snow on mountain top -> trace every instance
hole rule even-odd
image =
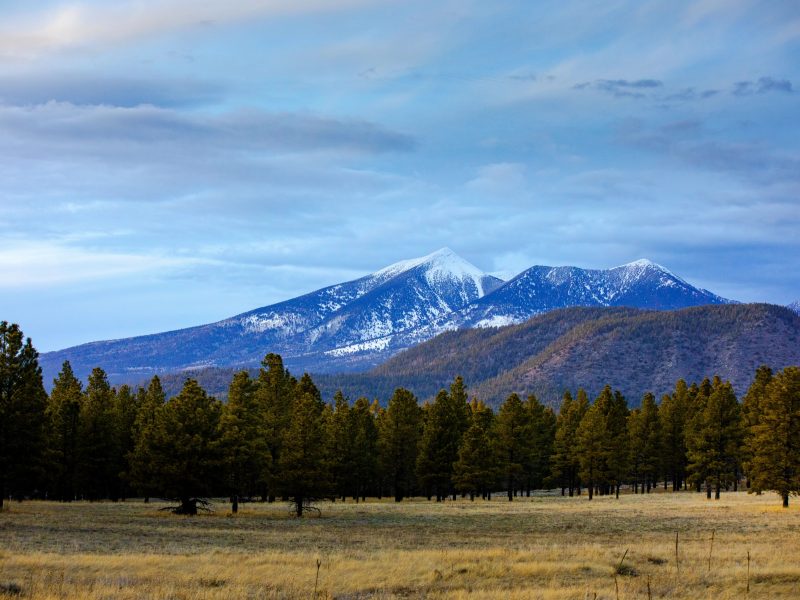
[[[664,272],[672,274],[668,269],[646,258],[643,258],[615,267],[613,269],[636,268],[645,269],[643,268],[653,267]]]
[[[486,295],[483,284],[486,274],[448,248],[444,247],[428,255],[422,257],[400,261],[374,273],[373,276],[384,279],[394,277],[418,267],[424,267],[425,279],[431,284],[451,280],[472,280],[477,288],[479,297]]]
[[[612,268],[611,271],[623,270],[632,272],[638,275],[648,270],[652,269],[657,270],[673,278],[685,283],[685,281],[665,267],[646,258],[642,258],[632,262]]]

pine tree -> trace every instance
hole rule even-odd
[[[328,496],[331,490],[326,451],[326,443],[323,419],[324,406],[307,384],[302,386],[298,385],[296,395],[292,403],[289,424],[282,437],[279,471],[278,487],[283,494],[291,498],[296,516],[301,518],[305,509],[312,507],[315,500]]]
[[[203,390],[195,380],[187,379],[180,393],[157,410],[151,440],[149,469],[152,474],[153,484],[159,491],[160,496],[181,502],[173,511],[179,514],[196,515],[199,504],[217,487],[220,476],[220,466],[219,427],[221,404]]]
[[[231,513],[237,513],[240,497],[244,495],[249,496],[257,491],[267,480],[271,463],[271,457],[267,443],[267,435],[262,407],[255,397],[256,384],[245,370],[235,374],[230,385],[227,402],[222,409],[220,419],[220,445],[226,476],[226,486],[231,499]]]
[[[398,388],[391,397],[386,410],[380,419],[379,438],[381,462],[385,476],[394,493],[395,501],[400,502],[415,491],[415,469],[422,426],[422,412],[414,395],[406,389]]]
[[[297,386],[297,382],[284,367],[282,359],[278,354],[269,353],[264,359],[260,370],[255,394],[263,415],[267,445],[269,449],[272,468],[262,490],[262,496],[272,501],[275,497],[275,492],[280,474],[278,470],[280,466],[280,457],[283,433],[289,427],[293,400]],[[321,402],[313,390],[309,389],[315,401]]]
[[[757,370],[754,378],[743,400],[742,407],[742,423],[744,431],[744,444],[742,450],[742,464],[749,464],[755,453],[755,442],[753,438],[762,413],[761,403],[767,392],[767,388],[773,377],[772,371],[767,365],[762,365]],[[748,471],[748,488],[750,478]]]
[[[700,481],[706,484],[707,496],[714,489],[716,500],[720,497],[721,488],[733,482],[737,476],[743,435],[740,407],[730,382],[723,383],[716,376],[703,410],[695,417],[693,430],[688,440],[688,449],[690,481]]]
[[[79,422],[83,393],[81,382],[76,378],[69,362],[65,361],[58,376],[54,381],[53,388],[48,400],[47,408],[49,459],[49,477],[53,497],[65,502],[72,501],[76,493],[76,473],[78,458],[77,454],[79,433]]]
[[[25,339],[18,325],[1,321],[0,326],[0,510],[9,492],[18,497],[34,492],[42,477],[41,460],[45,447],[45,418],[46,396],[42,381],[41,369],[38,364],[38,354],[32,345],[30,338]]]
[[[662,460],[665,477],[669,477],[672,483],[672,491],[679,491],[686,477],[687,460],[686,455],[687,451],[685,438],[689,419],[689,389],[682,378],[676,384],[674,392],[670,395],[665,395],[662,399],[659,411],[659,418],[662,437]]]
[[[470,425],[463,436],[459,451],[458,458],[453,467],[454,472],[453,479],[456,490],[470,495],[472,501],[477,493],[485,498],[489,495],[497,477],[497,469],[491,441],[491,430],[494,416],[490,408],[481,402],[474,399],[470,405]]]
[[[355,431],[353,425],[349,403],[340,390],[335,393],[334,398],[333,410],[328,413],[326,426],[328,430],[327,437],[330,446],[328,450],[331,477],[334,490],[337,496],[343,500],[352,493],[355,486],[355,466],[356,461],[355,448]]]
[[[105,372],[99,368],[95,368],[90,375],[81,407],[79,425],[77,477],[81,494],[90,501],[105,498],[118,499],[117,493],[119,472],[118,467],[119,448],[114,407],[114,392],[110,386]]]
[[[353,466],[352,489],[353,498],[358,501],[359,497],[365,499],[368,491],[376,488],[378,473],[378,431],[374,416],[369,401],[362,396],[355,403],[349,413],[350,428],[353,433],[351,453]]]
[[[634,488],[637,492],[640,483],[643,492],[649,493],[656,484],[657,476],[661,473],[662,457],[662,438],[657,405],[653,393],[646,393],[642,401],[641,407],[631,412],[628,421],[629,427],[630,455],[631,473],[634,478]]]
[[[595,487],[606,479],[606,457],[607,453],[606,444],[607,439],[606,420],[602,405],[595,402],[584,414],[577,431],[577,445],[580,468],[579,475],[581,479],[585,484],[588,490],[589,501],[593,499]]]
[[[599,407],[604,416],[605,437],[604,444],[603,466],[602,471],[605,477],[601,482],[603,486],[602,493],[608,493],[613,491],[618,498],[621,484],[629,472],[629,440],[627,428],[628,409],[626,400],[618,390],[613,392],[607,384],[596,400],[594,405]]]
[[[138,395],[134,395],[128,385],[122,385],[116,393],[114,398],[113,413],[113,419],[116,426],[115,470],[117,475],[116,479],[117,491],[114,495],[118,496],[124,500],[128,494],[129,467],[128,458],[134,447],[134,425],[138,410]]]
[[[159,377],[154,375],[145,391],[141,387],[138,392],[137,411],[132,430],[133,448],[128,457],[129,470],[128,475],[128,483],[136,490],[144,495],[145,502],[149,502],[150,496],[156,494],[159,490],[154,484],[153,457],[157,417],[166,400],[165,395]]]
[[[434,402],[429,408],[422,435],[416,469],[420,485],[430,498],[431,492],[435,493],[437,501],[441,501],[453,492],[453,465],[458,458],[458,452],[462,436],[468,425],[469,419],[469,408],[462,378],[457,377],[451,387],[451,391],[442,390],[438,393]]]
[[[580,468],[577,433],[581,421],[589,407],[588,398],[584,390],[580,389],[574,400],[568,391],[564,393],[562,404],[558,414],[552,459],[551,464],[552,480],[561,486],[563,496],[566,488],[570,497],[574,495],[575,489],[579,490],[580,479],[578,475]]]
[[[751,479],[751,492],[774,491],[781,496],[783,507],[787,508],[789,504],[789,495],[800,495],[800,367],[786,367],[783,371],[771,378],[759,400],[760,418],[751,427],[750,435],[752,456],[749,461],[748,469]]]
[[[528,430],[528,438],[525,462],[523,466],[526,493],[529,497],[532,489],[542,489],[546,478],[550,472],[550,460],[553,453],[556,424],[556,416],[549,407],[545,407],[534,395],[529,395],[523,406],[525,411]]]
[[[503,482],[506,486],[508,500],[512,501],[516,491],[520,489],[524,469],[524,465],[527,460],[530,447],[528,419],[522,402],[517,394],[512,393],[500,407],[494,425],[494,440],[499,470]]]

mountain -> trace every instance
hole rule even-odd
[[[800,314],[800,300],[798,300],[794,302],[786,306],[788,308],[798,314]]]
[[[157,373],[184,372],[210,367],[246,368],[256,366],[268,351],[280,353],[290,370],[323,373],[367,371],[398,353],[447,331],[519,323],[535,315],[568,306],[612,307],[617,306],[665,310],[695,305],[727,303],[725,299],[695,287],[653,262],[642,260],[608,270],[588,270],[575,267],[532,267],[507,283],[485,273],[446,247],[426,256],[399,262],[358,279],[327,287],[296,298],[253,310],[215,323],[185,329],[125,339],[95,342],[41,355],[41,362],[47,384],[58,374],[64,360],[69,360],[78,376],[84,379],[95,366],[104,368],[113,382],[141,380]]]
[[[495,328],[451,331],[404,351],[368,373],[318,377],[314,379],[328,398],[339,387],[353,399],[361,395],[386,399],[395,387],[406,386],[421,398],[431,398],[441,387],[447,387],[455,375],[463,376],[471,394],[498,406],[510,393],[535,394],[546,402],[557,406],[563,390],[584,387],[593,397],[607,384],[622,391],[634,406],[647,390],[659,395],[670,392],[679,377],[691,382],[716,374],[732,382],[738,394],[746,392],[757,367],[765,363],[775,369],[800,364],[800,316],[784,307],[765,304],[702,305],[674,311],[648,311],[622,307],[556,309],[518,325]]]
[[[558,308],[574,306],[601,307],[625,306],[661,310],[671,310],[706,304],[723,304],[729,301],[705,290],[694,287],[662,266],[645,259],[607,270],[591,270],[572,267],[535,266],[525,271],[503,285],[492,294],[476,301],[456,316],[456,328],[496,326],[522,322],[532,316]]]
[[[347,370],[368,368],[402,348],[393,341],[399,334],[423,328],[435,320],[451,314],[496,289],[503,281],[482,272],[446,247],[425,257],[400,262],[356,280],[324,288],[293,299],[247,312],[215,323],[179,330],[125,339],[95,342],[41,355],[40,361],[48,384],[58,372],[64,360],[69,360],[78,376],[85,378],[95,365],[104,368],[113,382],[160,373],[190,370],[213,366],[245,367],[257,365],[267,352],[281,353],[291,369]]]

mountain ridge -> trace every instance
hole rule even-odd
[[[730,301],[693,286],[661,266],[643,258],[608,270],[534,266],[507,282],[487,274],[445,247],[423,257],[395,262],[361,278],[325,287],[278,303],[254,309],[214,323],[131,338],[94,342],[41,355],[41,360],[47,381],[56,374],[64,360],[70,360],[77,375],[84,378],[93,367],[102,366],[113,380],[125,379],[131,374],[147,375],[212,367],[254,367],[267,352],[281,353],[290,369],[322,373],[364,371],[373,368],[399,352],[447,331],[519,323],[535,315],[566,306],[601,306],[628,305],[640,308],[672,309],[692,305]]]

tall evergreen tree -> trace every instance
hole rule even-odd
[[[665,474],[671,481],[673,491],[679,491],[686,478],[687,459],[686,434],[689,418],[689,411],[690,393],[685,381],[681,379],[676,384],[675,389],[671,395],[664,395],[659,410],[659,418],[662,437],[663,467]]]
[[[281,356],[271,353],[265,356],[260,370],[255,394],[263,415],[267,445],[270,452],[270,460],[273,467],[270,472],[261,495],[270,500],[274,500],[279,474],[281,448],[283,439],[283,433],[289,427],[293,400],[295,396],[297,382],[284,367]],[[321,403],[315,387],[308,386],[306,381],[305,385],[315,401]]]
[[[601,482],[603,486],[603,493],[614,492],[618,498],[620,486],[629,472],[629,438],[627,428],[627,420],[629,412],[626,400],[618,390],[613,392],[607,384],[596,400],[594,405],[599,407],[604,416],[605,435],[604,446],[604,463],[602,471],[606,478]]]
[[[256,386],[246,370],[235,373],[230,386],[227,403],[222,408],[220,419],[220,445],[226,476],[227,489],[230,495],[232,513],[237,513],[240,497],[244,495],[249,496],[257,492],[267,480],[271,463],[271,457],[267,443],[267,433],[261,404],[257,401],[255,392]]]
[[[754,436],[761,417],[762,409],[761,405],[773,376],[772,370],[767,365],[762,365],[757,370],[754,378],[742,402],[742,423],[744,431],[744,444],[742,450],[742,462],[749,465],[755,453],[755,443]],[[748,472],[748,487],[750,478]]]
[[[729,382],[724,383],[716,376],[710,393],[702,411],[696,416],[692,433],[688,441],[689,469],[691,482],[701,480],[706,486],[708,497],[714,489],[716,499],[719,499],[722,487],[734,482],[738,471],[743,434],[740,408],[732,387]]]
[[[335,393],[333,408],[327,416],[328,442],[330,446],[328,450],[331,477],[334,490],[337,496],[343,500],[353,491],[356,474],[355,433],[349,402],[340,390]]]
[[[32,345],[30,338],[25,339],[18,325],[2,321],[0,325],[0,510],[8,493],[21,496],[35,491],[42,478],[41,459],[45,445],[44,431],[46,399],[37,352]]]
[[[80,411],[82,402],[83,392],[81,382],[76,378],[69,362],[65,361],[59,374],[55,381],[47,403],[48,436],[49,478],[52,497],[62,501],[73,501],[76,493],[76,477]]]
[[[758,402],[760,417],[751,424],[750,449],[752,453],[747,467],[751,477],[751,490],[757,492],[770,490],[780,494],[784,509],[789,506],[789,495],[800,495],[800,367],[786,367],[783,371],[771,378]]]
[[[570,498],[577,488],[579,492],[580,479],[578,474],[580,469],[577,434],[580,423],[589,407],[588,397],[583,389],[579,389],[577,396],[574,400],[569,392],[565,392],[557,420],[556,431],[551,466],[552,480],[562,487],[562,496],[567,488]]]
[[[116,426],[115,431],[116,437],[115,452],[116,492],[111,496],[118,496],[124,500],[128,495],[129,467],[128,457],[134,448],[134,426],[138,410],[139,395],[133,393],[129,385],[122,385],[116,393],[113,400],[113,419]]]
[[[378,431],[374,416],[369,401],[362,396],[355,403],[349,413],[350,428],[353,434],[351,451],[353,470],[351,493],[357,502],[360,497],[365,500],[368,490],[375,491],[378,474]]]
[[[400,502],[415,491],[415,469],[422,426],[422,413],[415,396],[407,389],[397,388],[390,399],[387,408],[380,421],[379,438],[381,461],[385,476],[394,493],[395,501]]]
[[[497,479],[497,468],[491,440],[492,427],[494,416],[491,410],[485,403],[473,400],[470,406],[470,425],[464,435],[459,450],[458,459],[454,465],[454,473],[453,477],[456,490],[470,495],[472,501],[477,493],[485,498],[489,496]]]
[[[441,390],[430,407],[424,425],[417,462],[417,475],[421,486],[429,496],[433,492],[439,502],[453,492],[453,466],[457,459],[462,436],[468,425],[469,419],[469,409],[466,392],[461,377],[457,377],[451,386],[450,394],[445,390]]]
[[[153,464],[153,457],[156,429],[156,422],[159,411],[165,403],[166,399],[159,377],[154,375],[146,389],[140,388],[137,394],[137,413],[132,427],[133,448],[128,456],[129,469],[128,474],[128,483],[136,490],[144,495],[145,502],[149,501],[150,496],[160,492],[155,483]]]
[[[580,467],[579,476],[587,487],[589,500],[593,499],[595,488],[602,482],[606,481],[606,462],[607,452],[606,443],[607,439],[606,416],[603,410],[603,406],[595,402],[588,409],[582,418],[576,434],[578,454]]]
[[[506,487],[508,500],[512,501],[515,494],[521,487],[524,468],[530,448],[528,418],[522,402],[517,394],[512,393],[500,407],[494,425],[494,439],[499,471]]]
[[[105,372],[99,368],[95,368],[90,375],[85,392],[80,417],[79,427],[78,452],[79,459],[77,477],[82,495],[91,501],[106,498],[118,499],[117,493],[119,473],[118,466],[119,447],[114,407],[114,392],[110,386]]]
[[[149,454],[153,484],[159,491],[160,496],[176,500],[180,503],[174,511],[179,514],[196,515],[198,510],[198,503],[218,488],[220,471],[219,427],[221,404],[203,390],[195,380],[187,379],[180,393],[157,410],[155,423],[152,432]]]
[[[551,408],[545,406],[533,395],[529,395],[523,406],[525,411],[528,430],[528,439],[523,472],[526,493],[529,497],[532,489],[542,489],[546,478],[550,472],[550,461],[553,454],[556,424],[556,417]]]
[[[282,437],[281,452],[279,460],[279,488],[284,495],[290,497],[297,517],[302,517],[304,510],[311,506],[315,500],[328,496],[331,490],[326,449],[323,413],[324,406],[307,385],[298,386],[297,394],[292,403],[289,424]]]
[[[642,401],[641,407],[631,412],[628,420],[629,428],[631,474],[633,475],[635,492],[640,484],[643,492],[650,492],[656,484],[656,480],[661,471],[663,453],[662,446],[662,438],[657,404],[652,393],[646,393]]]

